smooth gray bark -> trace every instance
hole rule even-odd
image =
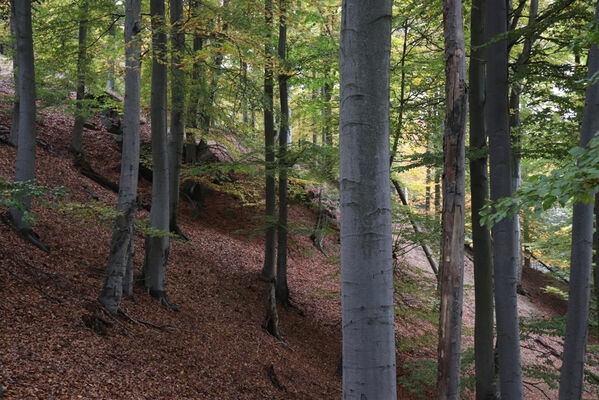
[[[18,143],[19,112],[19,101],[18,64],[17,41],[17,30],[18,26],[16,22],[15,5],[15,0],[11,0],[10,30],[13,41],[13,48],[12,61],[13,67],[14,87],[15,93],[14,97],[13,108],[9,138],[9,142],[16,147]]]
[[[134,238],[133,225],[136,208],[136,197],[138,177],[139,157],[140,95],[140,73],[141,41],[138,34],[141,30],[141,0],[127,0],[125,6],[125,53],[126,57],[124,110],[123,115],[123,142],[118,202],[116,210],[123,214],[117,218],[112,236],[111,245],[104,281],[99,300],[112,314],[117,313],[123,293],[131,298],[133,287],[133,252]]]
[[[169,226],[171,232],[181,233],[178,224],[180,175],[182,159],[184,135],[185,85],[185,72],[182,68],[181,59],[185,51],[185,36],[183,16],[183,4],[182,0],[170,0],[171,37],[171,106],[170,133],[168,146],[169,156],[169,182],[170,186],[169,193]]]
[[[500,390],[502,399],[522,399],[523,395],[516,285],[516,258],[514,252],[514,217],[505,218],[494,225],[492,229],[493,241],[493,257],[497,337],[498,343]],[[487,63],[485,109],[486,129],[489,140],[491,200],[496,201],[501,198],[512,196],[511,173],[511,148],[508,118],[508,56],[507,39],[496,41],[487,47],[485,53]],[[507,29],[507,18],[506,1],[487,2],[485,13],[485,24],[487,41],[492,40],[498,35],[504,34]]]
[[[443,213],[442,220],[442,263],[439,277],[441,293],[438,356],[438,399],[459,399],[460,393],[461,338],[463,295],[465,209],[465,137],[467,121],[468,99],[465,56],[465,46],[461,0],[444,0],[443,12],[444,16],[445,65],[446,85],[445,91],[446,111],[444,135]]]
[[[21,0],[15,2],[15,11],[17,28],[17,53],[19,69],[18,86],[20,105],[19,113],[18,134],[17,157],[15,175],[15,181],[33,181],[35,173],[36,138],[36,94],[31,13],[31,0]],[[30,231],[30,227],[23,219],[23,211],[11,207],[9,211],[12,220],[16,227],[21,230]],[[22,198],[26,210],[30,209],[30,198]]]
[[[74,114],[74,125],[70,147],[70,151],[75,154],[82,154],[82,143],[83,127],[87,118],[84,108],[84,102],[86,77],[88,64],[87,55],[87,34],[88,0],[81,0],[79,14],[78,58],[77,61],[77,77],[76,100],[76,108]]]
[[[287,44],[286,0],[280,0],[279,5],[280,16],[279,27],[278,56],[282,67],[278,77],[281,118],[279,134],[279,151],[278,155],[279,175],[279,218],[277,242],[277,269],[276,292],[277,299],[284,305],[289,305],[289,292],[287,280],[287,243],[288,221],[288,191],[287,152],[289,132],[289,108],[288,104],[287,71],[285,71],[286,48]]]
[[[585,358],[588,333],[592,257],[593,222],[593,204],[575,203],[573,207],[571,255],[568,306],[562,365],[560,377],[559,400],[581,399],[582,394]],[[595,83],[586,87],[586,94],[579,146],[586,147],[599,129],[599,84]],[[590,80],[599,70],[599,50],[596,45],[592,44],[589,54],[588,63],[588,76]],[[599,2],[596,4],[595,23],[599,22]]]
[[[153,52],[151,94],[151,131],[152,153],[152,203],[149,221],[149,227],[165,232],[169,232],[169,201],[168,168],[166,116],[167,96],[166,40],[165,25],[165,13],[164,0],[150,0],[150,13],[152,17],[152,48]],[[145,286],[151,296],[159,300],[163,305],[170,306],[166,300],[165,279],[166,268],[170,246],[170,241],[168,237],[160,235],[156,236],[148,235],[146,239],[146,256],[144,264],[144,272]]]
[[[390,0],[367,2],[356,0],[343,0],[342,7],[340,62],[340,175],[341,243],[342,319],[343,343],[343,399],[396,399],[396,390],[392,249],[389,158],[389,68],[392,4]]]
[[[469,104],[470,148],[473,154],[470,160],[471,204],[475,296],[475,331],[474,335],[476,394],[476,400],[487,400],[495,398],[496,390],[495,380],[493,278],[492,250],[490,233],[487,227],[480,224],[481,218],[479,212],[487,202],[489,190],[488,174],[487,139],[485,132],[484,110],[485,92],[483,53],[484,49],[480,47],[485,41],[483,20],[485,3],[483,0],[473,0],[471,15],[471,41],[469,73]]]

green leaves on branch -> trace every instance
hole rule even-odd
[[[54,206],[63,199],[66,194],[66,188],[62,187],[50,188],[52,187],[41,186],[33,184],[32,181],[16,182],[12,182],[1,176],[0,177],[0,207],[4,207],[15,208],[24,212],[24,218],[30,224],[34,224],[34,215],[27,210],[27,199],[36,199],[38,203],[43,206]]]
[[[565,167],[553,170],[547,175],[536,175],[529,178],[526,184],[516,191],[514,197],[499,199],[496,203],[490,202],[480,210],[481,223],[490,227],[505,218],[512,217],[524,209],[532,208],[536,216],[556,205],[564,206],[570,201],[575,202],[590,203],[594,201],[594,196],[599,190],[599,136],[590,141],[588,148],[574,147],[569,152],[573,160]]]

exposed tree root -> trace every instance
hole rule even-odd
[[[158,301],[163,306],[175,312],[179,312],[180,310],[178,306],[169,302],[167,299],[165,291],[159,291],[149,290],[149,292],[150,296]]]
[[[50,253],[50,248],[41,241],[39,235],[30,228],[19,228],[12,219],[10,213],[6,212],[0,215],[3,222],[17,232],[20,237],[27,241],[46,253]]]

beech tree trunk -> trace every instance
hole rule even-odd
[[[562,365],[560,377],[559,400],[580,399],[582,394],[585,358],[588,331],[593,231],[593,204],[575,203],[573,207],[571,256],[570,271],[568,306]],[[579,143],[580,147],[587,147],[589,142],[596,134],[599,129],[599,84],[595,83],[586,87],[586,95]],[[591,79],[599,70],[599,50],[596,45],[592,44],[589,54],[588,63],[588,78]],[[599,22],[599,2],[596,4],[595,23]]]
[[[343,349],[343,399],[396,399],[396,392],[392,249],[389,159],[389,68],[392,4],[390,0],[367,2],[356,0],[343,0],[342,7],[340,62],[340,156],[341,258]]]
[[[18,36],[17,31],[18,26],[16,22],[15,0],[11,0],[10,5],[11,5],[10,26],[11,34],[14,42],[13,45],[12,62],[13,66],[14,90],[15,90],[10,132],[9,136],[9,140],[12,145],[16,147],[18,143],[19,112],[19,98],[18,63],[17,40]]]
[[[276,256],[275,241],[275,226],[274,222],[276,218],[275,209],[276,204],[275,181],[275,155],[274,151],[275,139],[273,112],[273,69],[272,50],[270,44],[272,33],[273,12],[271,0],[265,0],[265,21],[266,25],[265,50],[266,59],[264,81],[265,102],[264,109],[265,153],[265,195],[266,199],[265,220],[267,226],[265,234],[265,252],[263,270],[263,274],[267,282],[267,311],[263,326],[271,335],[280,338],[280,334],[278,330],[278,316],[276,306],[276,297],[275,260]]]
[[[494,399],[496,394],[495,376],[494,335],[493,272],[491,238],[488,228],[480,224],[481,218],[479,212],[488,200],[489,185],[488,176],[487,138],[485,132],[484,107],[485,96],[484,49],[480,47],[485,41],[483,20],[485,3],[483,0],[474,0],[472,5],[471,18],[471,53],[469,71],[469,81],[470,89],[469,96],[470,148],[473,153],[470,160],[471,198],[471,209],[474,271],[475,299],[475,331],[474,335],[476,394],[476,400],[487,400]]]
[[[499,362],[500,391],[503,399],[522,399],[523,395],[516,285],[516,257],[514,253],[514,217],[509,217],[500,221],[492,227],[493,245],[494,279]],[[487,133],[489,140],[491,200],[496,201],[501,198],[512,196],[511,171],[510,137],[508,119],[508,55],[507,40],[503,39],[493,43],[486,48],[485,53],[487,62],[485,116]],[[506,1],[487,2],[485,13],[486,41],[494,40],[497,35],[503,35],[507,29],[507,18]]]
[[[116,220],[112,236],[110,252],[99,301],[113,314],[117,314],[123,291],[127,297],[132,297],[133,281],[133,262],[134,230],[133,225],[136,209],[136,201],[139,161],[140,91],[140,73],[141,41],[138,34],[141,30],[141,0],[127,0],[125,6],[125,90],[123,120],[123,142],[119,191],[117,210],[122,213]]]
[[[82,143],[83,127],[87,118],[83,103],[85,94],[85,84],[88,64],[87,55],[87,36],[88,0],[81,0],[79,14],[78,58],[77,61],[77,78],[76,101],[76,106],[74,118],[74,127],[70,147],[70,151],[77,155],[82,153]]]
[[[169,195],[167,142],[166,123],[167,76],[166,63],[166,52],[165,13],[164,0],[150,0],[150,11],[152,18],[152,46],[153,54],[151,92],[151,130],[152,152],[152,204],[149,221],[149,227],[165,232],[169,232]],[[146,256],[144,264],[144,274],[145,286],[151,296],[157,299],[165,306],[169,306],[166,299],[165,276],[170,244],[169,238],[161,235],[156,236],[148,235],[146,239]]]
[[[288,221],[288,193],[287,152],[289,132],[289,116],[287,78],[285,67],[287,38],[286,13],[286,0],[280,0],[279,5],[280,16],[279,29],[278,52],[280,64],[280,72],[278,77],[280,102],[281,120],[279,135],[279,151],[278,155],[279,163],[279,213],[278,236],[277,259],[277,272],[276,295],[279,301],[284,305],[289,305],[289,291],[287,281],[287,243]]]
[[[31,0],[20,0],[15,2],[15,9],[17,32],[17,53],[19,69],[18,88],[20,107],[18,127],[18,139],[16,167],[14,181],[33,181],[35,173],[36,141],[36,94],[32,30],[31,11]],[[23,219],[23,211],[12,207],[9,211],[12,220],[16,227],[23,231],[30,231],[30,227]],[[21,198],[26,210],[30,209],[30,198]]]
[[[461,334],[462,320],[463,292],[465,200],[465,136],[467,121],[468,96],[467,89],[463,21],[461,0],[444,0],[445,67],[446,79],[446,120],[444,134],[444,168],[443,183],[444,199],[442,223],[442,266],[440,270],[441,303],[440,312],[438,358],[438,399],[459,399],[460,391]]]
[[[183,4],[182,0],[170,0],[171,40],[171,108],[170,133],[168,146],[169,156],[169,182],[170,186],[169,193],[169,228],[171,232],[177,233],[181,233],[178,224],[180,175],[182,159],[184,134],[185,86],[185,74],[181,64],[181,58],[185,51],[185,36],[183,16]]]

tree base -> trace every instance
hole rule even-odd
[[[153,290],[150,289],[149,292],[150,296],[160,302],[161,305],[175,312],[179,312],[180,310],[178,306],[169,302],[167,299],[165,291],[161,291]]]
[[[27,241],[46,253],[50,253],[50,248],[41,241],[39,235],[30,228],[19,228],[13,219],[9,212],[1,213],[1,218],[3,222],[17,232],[20,237]]]

